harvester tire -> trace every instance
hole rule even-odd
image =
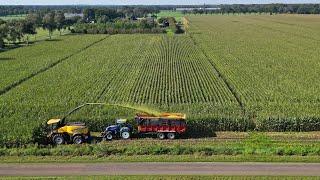
[[[157,137],[162,140],[163,139],[165,139],[165,134],[160,132],[160,133],[157,134]]]
[[[176,137],[175,133],[168,133],[167,136],[167,138],[172,140],[173,139],[177,138]]]
[[[73,143],[76,144],[82,144],[84,141],[82,137],[83,136],[77,135],[73,137]]]
[[[111,141],[113,139],[113,135],[112,132],[107,132],[104,137],[104,140]]]
[[[59,145],[65,144],[65,139],[62,134],[55,134],[52,139],[54,143],[54,144]]]

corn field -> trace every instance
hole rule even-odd
[[[24,144],[32,141],[33,130],[51,118],[60,117],[72,108],[87,102],[101,102],[143,107],[158,111],[179,112],[186,113],[188,118],[189,135],[194,136],[219,130],[245,131],[249,130],[274,131],[301,131],[320,130],[319,68],[320,36],[317,32],[320,28],[319,18],[308,16],[191,16],[183,20],[188,24],[187,34],[173,36],[149,34],[117,35],[108,36],[100,35],[62,36],[59,40],[38,43],[31,46],[0,53],[0,144]],[[114,122],[115,118],[128,118],[132,121],[136,111],[118,107],[99,107],[88,107],[70,118],[72,119],[87,122],[93,131],[102,131],[106,125]]]

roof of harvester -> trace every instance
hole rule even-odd
[[[50,119],[47,123],[48,125],[56,123],[57,123],[62,119]]]

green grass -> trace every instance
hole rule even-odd
[[[181,22],[183,17],[185,16],[179,11],[163,10],[161,10],[160,13],[157,14],[158,19],[159,18],[164,17],[174,17],[179,23],[179,21]]]
[[[0,16],[0,19],[2,19],[6,21],[9,20],[21,19],[25,19],[27,15],[25,14],[21,15],[14,15]]]
[[[31,37],[29,37],[31,42],[33,42],[49,39],[49,34],[48,30],[46,30],[42,28],[37,28],[37,34],[33,35],[28,35]],[[52,38],[58,37],[60,36],[60,32],[57,30],[55,30],[52,35]],[[65,35],[70,33],[70,31],[66,30],[61,30],[61,35]]]
[[[49,31],[45,29],[41,28],[36,28],[37,34],[31,35],[30,34],[26,35],[22,38],[20,43],[18,44],[21,46],[25,46],[27,41],[27,38],[29,38],[29,43],[33,43],[41,41],[50,39],[49,35]],[[70,31],[68,30],[63,30],[65,29],[61,30],[61,34],[58,30],[53,31],[51,38],[57,38],[61,35],[65,35],[70,33]],[[12,44],[12,42],[5,41],[7,44],[8,42],[7,46]]]
[[[147,155],[129,156],[115,155],[111,155],[106,157],[90,156],[63,156],[63,158],[60,156],[0,156],[1,163],[89,163],[87,162],[94,163],[117,162],[273,162],[284,163],[288,162],[315,163],[320,163],[319,156],[283,156],[251,155],[228,155],[230,156],[222,155],[214,155],[210,156],[198,155]]]
[[[243,161],[274,162],[319,162],[320,148],[319,140],[313,138],[306,140],[305,138],[313,136],[298,135],[299,140],[291,137],[283,136],[279,140],[279,137],[272,134],[255,133],[251,133],[242,139],[225,139],[223,134],[220,138],[192,139],[184,139],[171,141],[167,140],[141,139],[135,139],[127,141],[121,140],[117,140],[110,142],[101,142],[97,144],[85,144],[80,146],[74,145],[56,146],[58,147],[30,145],[24,147],[12,148],[0,148],[1,162],[81,162],[89,161],[92,162],[151,162],[155,161],[159,162],[205,162],[226,161],[239,162]]]

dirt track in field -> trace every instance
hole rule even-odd
[[[193,163],[94,163],[90,164],[78,163],[67,163],[55,164],[57,163],[45,164],[40,163],[34,164],[29,164],[25,163],[21,164],[0,164],[0,176],[52,176],[75,175],[280,175],[303,176],[320,176],[320,163],[315,164],[313,163],[201,163],[197,163],[191,162]]]

